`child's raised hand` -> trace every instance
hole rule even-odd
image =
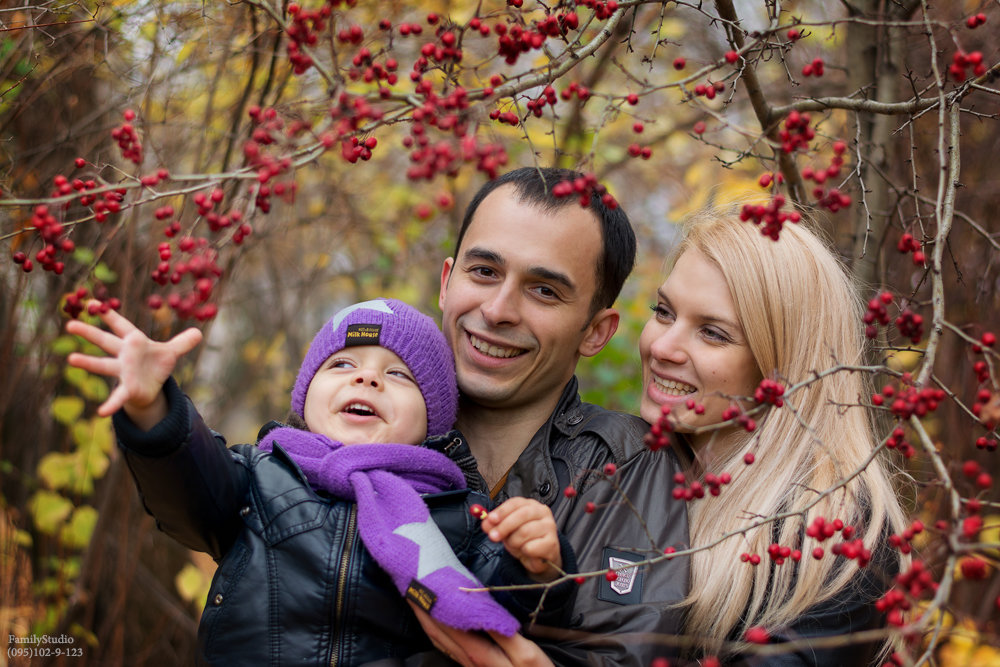
[[[493,542],[502,542],[509,553],[520,560],[527,571],[539,578],[550,580],[557,576],[562,567],[562,561],[556,523],[550,508],[536,500],[514,496],[489,512],[482,521],[482,528]]]
[[[113,310],[100,314],[101,320],[108,326],[110,332],[74,319],[66,323],[66,332],[83,338],[106,352],[109,357],[100,357],[77,353],[70,354],[67,360],[70,365],[96,374],[117,378],[118,384],[97,411],[100,416],[110,416],[122,407],[137,425],[148,430],[166,415],[166,402],[162,392],[163,384],[173,371],[179,358],[197,346],[202,340],[202,333],[196,328],[187,329],[165,342],[157,342],[150,339],[131,322]]]

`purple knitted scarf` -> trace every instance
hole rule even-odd
[[[466,484],[460,469],[442,453],[418,446],[393,444],[359,444],[347,446],[316,433],[287,427],[271,430],[259,444],[261,451],[272,451],[275,441],[299,464],[311,485],[357,504],[358,530],[364,545],[378,564],[390,575],[399,591],[444,624],[463,630],[493,630],[511,637],[519,628],[518,621],[486,592],[464,591],[460,588],[482,588],[482,584],[461,564],[430,514],[419,494],[465,488]]]

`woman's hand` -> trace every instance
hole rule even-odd
[[[492,641],[481,635],[452,628],[439,622],[413,603],[409,602],[420,624],[436,648],[464,667],[554,667],[554,665],[535,643],[519,634],[509,637],[493,632],[489,633]]]

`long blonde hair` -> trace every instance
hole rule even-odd
[[[907,521],[890,478],[888,462],[879,455],[865,465],[877,444],[870,410],[857,405],[869,395],[865,373],[842,370],[813,381],[789,395],[783,408],[770,407],[753,433],[742,433],[709,456],[708,469],[693,472],[730,472],[732,479],[719,496],[692,502],[689,507],[690,536],[693,547],[713,544],[722,536],[783,512],[803,512],[777,522],[768,522],[694,554],[686,625],[688,633],[699,637],[701,651],[714,653],[723,639],[740,637],[752,625],[772,629],[787,627],[811,607],[843,590],[857,574],[857,565],[827,552],[840,536],[820,544],[804,533],[816,516],[853,526],[871,552],[891,532],[901,532]],[[862,327],[863,304],[839,260],[822,240],[802,224],[787,224],[777,242],[763,236],[758,228],[731,215],[707,211],[688,222],[683,240],[671,255],[674,260],[690,247],[698,250],[723,272],[751,351],[763,378],[774,377],[787,387],[814,377],[816,372],[862,362],[865,340]],[[773,542],[803,551],[802,560],[772,567],[767,548]],[[743,553],[760,555],[762,562],[756,567],[740,561]],[[820,495],[850,477],[848,481],[805,511]],[[827,555],[817,560],[811,556],[814,546],[826,547]],[[753,465],[743,463],[746,452],[756,454]]]

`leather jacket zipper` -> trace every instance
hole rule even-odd
[[[337,667],[338,657],[341,646],[340,638],[343,621],[342,616],[349,572],[350,561],[356,536],[356,517],[357,507],[353,503],[350,508],[348,522],[340,564],[337,582],[338,587],[336,595],[333,635],[335,639],[332,648],[330,662],[330,667]]]

